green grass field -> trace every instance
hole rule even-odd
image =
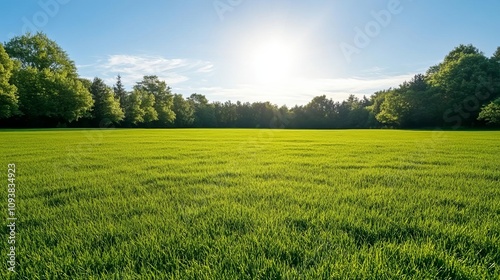
[[[454,132],[367,130],[336,131],[250,130],[28,130],[0,132],[2,172],[2,222],[7,225],[7,164],[16,163],[16,277],[20,279],[500,279],[500,132]],[[7,270],[8,228],[3,225],[4,233],[0,245],[3,260],[0,279],[14,278]]]

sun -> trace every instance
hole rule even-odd
[[[297,55],[292,45],[284,41],[274,40],[258,43],[251,51],[250,60],[250,68],[254,82],[261,84],[272,85],[278,85],[286,83],[291,79],[293,74]]]

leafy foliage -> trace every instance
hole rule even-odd
[[[209,104],[208,99],[204,95],[193,93],[188,99],[188,101],[194,110],[195,118],[193,125],[199,128],[214,127],[216,126],[215,111],[215,107],[213,104]]]
[[[68,57],[66,53],[54,42],[41,33],[35,35],[27,34],[13,39],[6,44],[5,49],[10,56],[21,65],[15,72],[11,80],[18,89],[20,109],[28,118],[46,117],[60,119],[64,121],[71,122],[88,115],[93,103],[92,98],[88,90],[78,78],[75,65]]]
[[[494,82],[494,77],[496,74],[490,60],[472,46],[465,46],[461,45],[454,50],[446,57],[444,62],[439,66],[439,70],[434,74],[429,76],[429,81],[430,85],[436,88],[438,95],[437,99],[440,105],[440,109],[443,113],[450,109],[457,115],[461,115],[465,123],[469,125],[473,123],[476,119],[481,105],[490,101],[494,96],[494,92],[498,90]],[[478,104],[468,108],[463,108],[469,100],[476,103]]]
[[[29,33],[25,34],[25,35],[12,38],[6,45],[5,47],[10,56],[14,59],[20,62],[22,69],[34,68],[40,71],[46,69],[52,72],[64,73],[64,74],[76,77],[76,67],[73,61],[70,60],[66,52],[55,42],[51,40],[43,33],[37,33],[33,35]]]
[[[178,94],[175,94],[173,98],[173,110],[175,113],[175,121],[174,123],[175,127],[182,128],[190,127],[193,125],[194,119],[194,109],[188,101],[184,99],[182,95]]]
[[[483,107],[479,115],[478,119],[480,120],[484,120],[491,124],[500,124],[500,99],[498,99]]]
[[[174,123],[175,118],[175,114],[172,109],[173,105],[173,96],[171,92],[171,88],[167,86],[165,81],[160,81],[157,76],[144,76],[143,80],[139,82],[134,86],[134,90],[146,92],[154,96],[154,104],[153,106],[156,113],[154,118],[153,114],[149,117],[147,119],[152,121],[144,121],[147,122],[157,121],[152,124],[158,127],[166,127]]]
[[[158,120],[158,114],[154,107],[155,101],[155,97],[153,94],[141,89],[135,88],[131,94],[127,98],[126,116],[126,120],[133,125],[137,125],[143,123],[149,123]]]
[[[116,123],[121,121],[124,117],[124,113],[120,106],[119,100],[116,99],[113,90],[105,84],[103,80],[98,78],[95,78],[90,88],[90,91],[94,100],[93,118],[96,120],[97,124],[102,126],[111,123]]]
[[[10,84],[10,79],[14,70],[15,66],[14,62],[10,58],[6,52],[2,44],[0,44],[0,119],[9,118],[20,113],[18,104],[17,89],[14,85]]]

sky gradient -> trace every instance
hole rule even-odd
[[[91,79],[96,76],[102,78],[110,85],[114,83],[116,75],[120,74],[126,87],[130,89],[144,75],[157,75],[171,86],[174,92],[188,96],[192,93],[205,94],[210,101],[268,101],[280,105],[305,104],[315,96],[324,94],[335,100],[343,100],[350,94],[370,96],[375,91],[397,86],[402,82],[440,62],[448,52],[460,44],[473,44],[489,57],[500,44],[497,34],[500,29],[500,1],[492,0],[473,1],[387,0],[353,0],[349,1],[315,0],[306,1],[292,0],[146,0],[142,1],[80,0],[1,0],[0,5],[0,43],[28,31],[42,31],[59,44],[75,62],[82,77]]]

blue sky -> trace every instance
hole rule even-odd
[[[120,74],[129,89],[144,75],[157,75],[168,83],[175,92],[188,96],[192,93],[204,94],[212,101],[269,101],[281,105],[305,104],[315,96],[324,94],[335,100],[341,100],[352,94],[360,96],[369,95],[378,90],[396,86],[442,60],[446,54],[459,44],[473,44],[489,57],[499,45],[498,33],[500,26],[500,0],[465,1],[453,0],[434,1],[428,0],[286,0],[115,0],[1,0],[0,5],[0,42],[27,31],[43,31],[63,48],[75,62],[82,77],[91,78],[98,76],[112,85],[116,75]]]

